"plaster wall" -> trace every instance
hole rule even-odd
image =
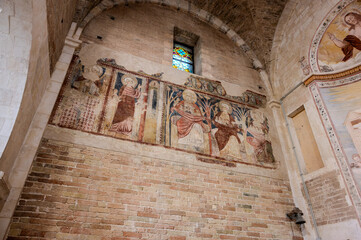
[[[356,240],[360,230],[360,226],[357,218],[357,214],[347,190],[344,180],[340,174],[336,159],[323,126],[313,99],[308,88],[301,85],[289,96],[284,100],[283,105],[289,126],[292,140],[294,144],[296,153],[299,160],[302,172],[311,198],[311,202],[315,215],[319,216],[329,208],[332,208],[332,214],[338,214],[338,217],[333,217],[335,222],[328,222],[322,221],[323,217],[315,219],[319,226],[318,230],[322,239],[338,239],[337,235],[329,236],[329,230],[336,227],[345,231],[342,227],[346,221],[352,222],[346,230]],[[302,153],[300,145],[291,116],[302,106],[304,107],[312,129],[324,166],[321,168],[310,173],[306,171],[304,156]],[[284,152],[286,153],[284,157],[288,160],[287,169],[292,188],[295,204],[301,209],[308,210],[305,215],[308,219],[306,226],[305,231],[303,232],[305,239],[311,239],[315,237],[315,230],[313,225],[310,211],[307,200],[305,196],[299,171],[289,135],[285,135],[287,141],[283,143],[286,148]],[[329,178],[330,174],[336,171],[337,173],[332,178],[334,188],[331,192],[324,187],[325,183],[318,179],[324,179]],[[336,191],[339,191],[339,199],[333,198]],[[332,207],[333,204],[338,204],[337,207]],[[316,201],[322,201],[321,205]],[[348,215],[346,209],[350,210]],[[332,180],[326,180],[327,183]],[[285,127],[284,131],[288,131]],[[316,185],[311,184],[316,182]]]
[[[262,93],[264,92],[264,85],[260,79],[258,71],[252,69],[252,65],[241,49],[234,44],[229,38],[219,31],[215,30],[207,24],[188,14],[170,8],[155,6],[151,4],[138,4],[128,6],[120,5],[105,11],[91,21],[84,29],[81,39],[85,42],[90,41],[107,47],[117,51],[126,52],[135,56],[168,66],[172,66],[173,33],[175,25],[179,28],[193,33],[199,36],[198,44],[200,51],[200,66],[195,66],[201,69],[200,75],[208,78],[225,81],[246,87]],[[102,40],[97,39],[97,36],[101,36]],[[110,17],[114,17],[113,21]],[[262,87],[260,90],[258,86]]]
[[[171,9],[146,4],[142,5],[119,6],[104,12],[92,20],[85,28],[80,38],[83,42],[79,55],[83,65],[87,67],[94,65],[98,59],[103,58],[115,59],[116,63],[131,71],[141,71],[151,74],[163,72],[162,80],[182,85],[186,82],[190,74],[173,68],[172,63],[173,31],[174,26],[192,31],[200,36],[201,45],[202,76],[221,81],[228,95],[238,96],[248,89],[257,92],[263,93],[265,88],[259,89],[257,85],[263,85],[258,72],[248,67],[249,61],[240,51],[235,44],[221,33],[195,18],[185,14]],[[279,140],[270,108],[261,108],[269,119],[271,128],[270,135],[272,142],[273,152],[277,161],[275,170],[265,170],[261,168],[250,168],[242,165],[236,166],[242,171],[250,171],[254,173],[283,177],[287,177]],[[222,69],[215,65],[207,71],[202,67],[208,63],[221,64]],[[96,36],[102,36],[102,40],[97,39]],[[115,17],[113,21],[110,16]],[[233,64],[239,67],[234,68]],[[177,21],[182,18],[182,22]],[[101,26],[110,26],[105,28]]]
[[[141,71],[151,74],[163,72],[162,80],[182,85],[186,82],[190,74],[173,68],[172,63],[173,32],[174,26],[193,32],[200,36],[202,71],[202,76],[215,80],[221,81],[228,95],[238,96],[248,89],[263,94],[265,88],[259,89],[258,86],[263,84],[257,71],[249,68],[250,62],[233,42],[221,33],[195,18],[182,12],[162,7],[145,4],[142,5],[118,6],[102,13],[91,21],[84,30],[80,38],[83,42],[79,55],[84,66],[88,67],[94,65],[98,59],[103,58],[115,59],[116,63],[131,71]],[[254,169],[250,171],[261,174],[283,177],[287,177],[283,157],[279,140],[270,108],[260,108],[269,119],[271,128],[269,133],[272,141],[273,152],[277,161],[275,170]],[[203,66],[208,64],[215,64],[207,70]],[[238,166],[239,169],[253,169],[246,166]],[[102,40],[97,39],[96,36],[102,36]],[[115,17],[114,21],[109,17]]]
[[[271,56],[272,62],[270,66],[270,75],[275,94],[278,99],[284,95],[300,82],[306,78],[302,71],[300,61],[303,56],[307,61],[311,42],[319,25],[329,12],[339,1],[337,0],[321,0],[317,1],[307,0],[290,0],[285,7],[278,24],[274,38]]]
[[[312,223],[311,216],[303,190],[302,183],[291,141],[293,141],[297,157],[300,160],[301,170],[307,185],[310,189],[311,203],[315,206],[314,211],[316,217],[316,221],[319,226],[318,230],[322,239],[341,239],[336,234],[331,235],[332,229],[342,229],[342,232],[346,232],[351,236],[350,239],[357,239],[360,231],[360,224],[358,220],[357,213],[349,195],[335,157],[315,103],[309,89],[303,85],[298,86],[295,90],[293,88],[308,77],[304,75],[300,61],[303,56],[307,61],[311,42],[320,24],[330,11],[339,1],[303,1],[291,0],[287,4],[278,24],[274,40],[271,58],[275,60],[271,63],[270,72],[271,82],[275,91],[276,99],[279,99],[291,91],[292,92],[283,99],[282,103],[290,130],[290,136],[287,132],[286,124],[281,109],[279,112],[280,121],[282,122],[285,141],[282,146],[285,147],[284,151],[287,162],[287,168],[294,196],[295,204],[302,209],[308,209],[306,215],[308,219],[304,233],[305,239],[312,239],[316,237],[315,230]],[[318,170],[310,173],[307,173],[304,163],[304,158],[291,117],[302,106],[304,107],[312,129],[324,166]],[[335,182],[334,186],[339,186],[337,191],[341,192],[339,200],[332,199],[333,195],[327,195],[327,189],[321,186],[325,184],[316,184],[323,179],[331,179],[329,176],[336,171],[336,177],[331,177]],[[318,216],[330,206],[336,203],[340,203],[337,208],[332,207],[333,214],[338,213],[338,217],[333,216],[335,223],[322,221]],[[347,211],[344,209],[353,209],[347,217],[343,216]],[[319,205],[315,199],[323,199],[324,204]],[[318,190],[314,191],[315,187],[313,184],[320,185]],[[351,223],[345,228],[347,222]]]

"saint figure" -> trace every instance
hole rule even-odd
[[[205,118],[199,108],[196,104],[197,98],[196,94],[192,91],[187,89],[182,92],[183,100],[176,104],[172,109],[172,111],[178,113],[178,116],[174,116],[171,121],[177,126],[178,140],[178,144],[185,145],[189,147],[194,147],[198,150],[203,150],[204,146],[204,141],[203,132],[209,131],[208,126],[202,122],[206,119]]]
[[[235,124],[235,119],[231,116],[232,110],[231,106],[222,100],[219,104],[220,113],[219,111],[214,118],[213,123],[218,129],[215,136],[220,153],[221,156],[225,156],[230,155],[234,157],[239,157],[240,153],[240,145],[241,141],[237,134],[242,130]]]
[[[359,50],[361,50],[361,15],[357,13],[353,12],[350,12],[345,15],[344,19],[345,25],[346,23],[349,27],[349,35],[346,36],[343,40],[337,39],[335,35],[331,33],[327,33],[330,39],[337,47],[341,48],[345,56],[342,60],[342,61],[346,61],[353,57],[353,49],[355,48]]]
[[[110,130],[116,132],[121,133],[126,135],[130,135],[132,131],[133,119],[134,119],[135,105],[136,100],[140,97],[141,93],[139,89],[136,89],[138,82],[135,78],[129,75],[124,75],[121,80],[123,85],[120,89],[118,93],[120,99],[118,103],[112,123]]]

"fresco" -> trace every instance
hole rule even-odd
[[[329,115],[331,119],[344,152],[356,182],[361,190],[361,163],[360,159],[361,153],[361,146],[360,148],[361,140],[361,99],[361,81],[359,81],[349,84],[334,87],[320,88],[320,91]]]
[[[146,144],[160,145],[165,147],[196,154],[203,162],[221,163],[242,163],[270,168],[275,168],[275,164],[269,132],[269,126],[268,119],[260,108],[265,107],[266,97],[248,90],[240,96],[229,96],[220,82],[199,77],[191,76],[183,86],[161,80],[161,74],[149,75],[143,72],[132,72],[117,64],[111,59],[101,59],[93,66],[83,66],[79,56],[75,57],[59,96],[49,124]],[[225,166],[236,166],[231,164]]]
[[[332,11],[329,15],[337,14],[331,21],[331,16],[328,16],[324,22],[323,22],[319,31],[323,33],[321,40],[318,47],[318,66],[321,72],[329,72],[344,69],[357,64],[361,62],[361,2],[359,1],[353,1],[348,4],[346,3],[338,5],[336,10]],[[328,25],[327,29],[321,29],[326,25]],[[316,42],[315,38],[312,42]],[[316,38],[317,40],[317,33]]]

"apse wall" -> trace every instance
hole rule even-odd
[[[281,106],[277,114],[284,123],[279,129],[285,140],[282,144],[288,164],[288,170],[296,205],[303,209],[308,209],[307,214],[309,220],[305,228],[311,230],[304,234],[306,239],[316,238],[317,230],[322,239],[340,239],[344,238],[357,239],[360,234],[360,171],[356,166],[357,162],[352,159],[350,151],[357,156],[357,152],[348,133],[345,129],[347,111],[359,107],[359,94],[353,94],[351,89],[357,90],[360,81],[359,70],[355,64],[357,51],[353,50],[354,58],[349,61],[343,61],[344,55],[342,49],[334,44],[331,40],[330,34],[334,34],[342,40],[351,32],[350,27],[344,21],[344,17],[349,11],[360,11],[357,1],[295,1],[288,2],[278,24],[273,45],[272,54],[275,60],[271,63],[270,72],[271,80],[277,99],[281,100]],[[298,119],[301,112],[305,117],[305,121],[309,123],[309,128],[305,129],[303,124],[299,124]],[[313,168],[309,166],[317,162],[318,156],[309,154],[313,150],[319,153],[321,166]],[[302,182],[303,177],[310,195],[308,201]],[[305,147],[304,143],[313,141],[309,136],[314,136],[315,140],[312,146]],[[308,204],[312,205],[316,221],[312,221],[311,210]],[[344,138],[348,139],[346,144],[342,142]],[[296,156],[300,165],[299,169]]]
[[[102,13],[87,25],[81,37],[82,46],[75,54],[49,121],[11,223],[9,238],[34,237],[53,239],[202,239],[301,239],[298,227],[289,222],[285,214],[294,207],[291,191],[272,114],[266,106],[267,99],[257,72],[251,68],[248,60],[231,41],[205,23],[178,11],[146,4],[117,7]],[[187,73],[173,68],[171,64],[174,26],[198,34],[200,47],[201,76]]]
[[[253,89],[258,92],[264,93],[264,89],[263,84],[260,79],[258,71],[252,68],[252,64],[239,47],[238,47],[224,34],[219,31],[216,31],[206,23],[199,21],[190,21],[191,15],[172,9],[165,10],[156,6],[147,4],[147,7],[140,7],[136,5],[131,5],[127,7],[121,6],[105,11],[99,16],[92,20],[84,30],[81,38],[85,43],[89,41],[120,52],[125,52],[137,57],[167,66],[171,66],[172,62],[174,26],[199,36],[196,48],[200,50],[200,63],[196,67],[202,76],[214,79],[225,81]],[[140,66],[134,65],[130,69],[138,71]],[[155,72],[162,70],[147,67],[149,70]],[[104,26],[119,26],[115,28],[104,27]],[[97,35],[103,38],[101,40],[97,39]],[[141,67],[146,67],[144,63]],[[114,20],[110,17],[114,16]],[[258,86],[262,86],[261,90]]]

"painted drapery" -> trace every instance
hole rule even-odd
[[[275,168],[275,164],[269,132],[268,120],[262,110],[266,100],[264,96],[253,92],[247,91],[240,96],[229,96],[220,82],[210,80],[195,76],[191,76],[183,86],[162,80],[156,75],[149,75],[142,72],[132,72],[117,64],[111,59],[100,59],[94,66],[88,67],[83,66],[79,57],[75,55],[49,123],[54,125],[146,144],[160,145],[165,147],[196,154],[200,160],[208,162],[223,163],[227,166],[234,166],[238,163],[260,166],[268,168]]]

